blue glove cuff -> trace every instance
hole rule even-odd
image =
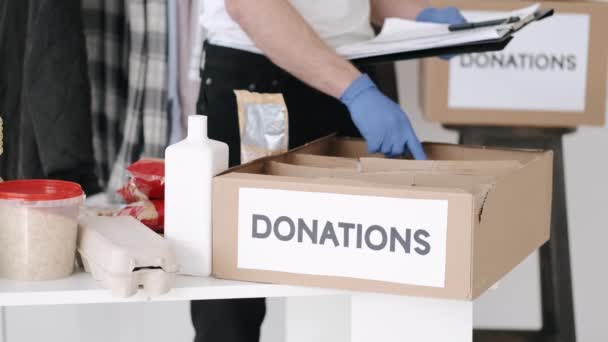
[[[432,21],[434,18],[438,9],[433,7],[428,7],[424,9],[416,16],[415,20],[419,22]]]
[[[371,88],[377,88],[374,82],[371,80],[367,74],[363,74],[360,76],[351,83],[340,97],[341,102],[348,106],[363,92]]]

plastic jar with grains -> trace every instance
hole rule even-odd
[[[76,251],[77,230],[79,207],[84,203],[84,193],[78,184],[69,182],[49,180],[20,180],[0,183],[0,277],[17,280],[34,281],[59,279],[71,275],[73,271]]]

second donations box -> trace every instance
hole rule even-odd
[[[459,55],[447,62],[436,59],[427,59],[422,62],[421,91],[421,104],[425,115],[428,119],[446,124],[551,127],[573,127],[581,125],[603,126],[605,122],[608,49],[605,36],[608,31],[608,3],[593,1],[541,1],[542,8],[555,8],[555,15],[517,33],[510,44],[502,51]],[[476,21],[502,17],[506,12],[535,2],[511,0],[486,0],[482,1],[462,0],[433,0],[435,6],[453,5],[461,8],[468,20]]]
[[[468,300],[476,298],[548,240],[551,208],[552,152],[491,149],[440,144],[426,144],[429,161],[393,160],[367,155],[365,141],[328,137],[282,155],[266,158],[233,169],[214,179],[213,212],[213,273],[217,278],[260,282]]]

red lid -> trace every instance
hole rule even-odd
[[[80,185],[76,183],[56,180],[18,180],[14,181],[0,182],[0,199],[9,200],[42,201],[58,200],[74,198],[84,194]]]

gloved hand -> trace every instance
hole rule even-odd
[[[466,23],[466,20],[459,10],[455,7],[451,6],[446,8],[438,9],[440,8],[429,7],[421,11],[416,17],[416,21],[421,22],[426,22],[442,24],[459,24]],[[454,55],[447,55],[439,57],[445,60],[449,60]]]
[[[415,159],[427,159],[424,151],[406,115],[398,105],[380,92],[374,83],[367,75],[363,74],[351,83],[342,95],[340,99],[348,108],[355,124],[367,142],[369,153],[381,152],[388,156],[396,156],[403,155],[407,147]]]
[[[416,18],[416,21],[422,22],[426,22],[442,24],[461,24],[466,22],[466,20],[458,8],[452,6],[444,8],[438,8],[430,7],[426,8],[419,13]]]

